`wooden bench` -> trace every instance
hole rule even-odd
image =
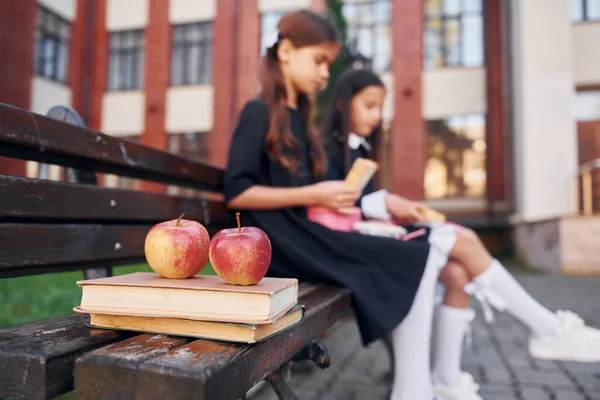
[[[175,218],[185,211],[186,217],[204,223],[211,234],[233,225],[232,213],[224,205],[221,190],[223,171],[215,167],[86,129],[76,113],[65,107],[56,107],[46,117],[0,103],[0,156],[60,165],[67,168],[71,183],[0,175],[0,279],[75,270],[87,271],[87,276],[110,275],[112,267],[144,261],[143,244],[147,232],[154,223]],[[93,329],[86,327],[87,315],[72,314],[0,330],[0,398],[31,399],[51,398],[74,389],[77,399],[244,399],[247,390],[266,377],[283,400],[296,398],[281,377],[291,360],[312,359],[323,368],[329,363],[326,351],[315,339],[351,312],[348,290],[331,286],[302,284],[299,300],[306,305],[306,321],[289,331],[259,344],[243,345],[187,338]],[[196,189],[199,196],[187,197],[102,187],[97,185],[95,173],[104,173]]]

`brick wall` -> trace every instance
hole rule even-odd
[[[421,0],[393,0],[392,6],[393,52],[392,70],[394,77],[394,117],[390,134],[390,150],[393,155],[390,160],[391,184],[391,189],[395,192],[416,200],[424,199],[424,173],[426,158],[426,146],[427,140],[424,121],[422,115],[422,65],[423,5]]]
[[[94,3],[95,7],[94,14],[93,44],[88,51],[92,51],[91,82],[91,101],[89,121],[89,126],[93,129],[100,130],[102,118],[102,99],[107,87],[108,61],[108,33],[106,27],[107,0],[96,0]]]
[[[169,84],[171,52],[171,27],[168,19],[169,11],[169,3],[162,0],[150,0],[149,7],[149,21],[145,33],[145,65],[144,84],[146,99],[145,126],[140,143],[162,150],[167,150],[167,135],[165,129],[166,105],[166,94]],[[143,182],[141,190],[157,192],[164,192],[164,185],[151,182]]]
[[[0,52],[2,59],[0,63],[0,103],[5,103],[25,109],[30,108],[32,79],[34,71],[34,48],[36,16],[37,5],[35,0],[0,0]],[[10,159],[0,157],[0,174],[5,174],[21,176],[25,175],[25,161]]]
[[[77,5],[77,12],[75,18],[72,23],[69,52],[68,83],[72,91],[72,107],[78,112],[89,125],[91,78],[89,73],[91,66],[90,56],[92,51],[93,46],[90,42],[93,38],[88,36],[93,32],[93,27],[88,24],[89,13],[92,5],[92,0],[78,0]]]

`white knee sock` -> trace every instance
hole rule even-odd
[[[430,346],[435,290],[440,271],[447,263],[449,250],[453,247],[457,235],[454,230],[448,228],[432,229],[429,236],[430,248],[428,257],[422,278],[411,308],[408,314],[399,326],[393,330],[391,336],[394,355],[394,379],[391,396],[391,400],[432,400],[434,396],[431,374],[430,359]]]
[[[434,398],[430,369],[430,340],[433,311],[434,290],[440,268],[433,264],[433,260],[441,257],[434,257],[438,252],[432,247],[426,267],[412,306],[408,314],[399,326],[392,331],[392,338],[395,362],[395,373],[391,400],[430,400]]]
[[[469,308],[457,308],[445,305],[440,305],[436,311],[436,326],[434,334],[434,350],[435,354],[434,361],[434,380],[445,386],[454,387],[460,385],[461,364],[462,350],[466,331],[475,314],[473,310]]]
[[[492,298],[497,298],[501,304],[494,304],[500,308],[504,308],[510,313],[530,328],[534,335],[543,336],[553,334],[558,326],[558,320],[556,315],[543,306],[529,295],[507,270],[497,260],[493,260],[490,268],[485,271],[473,280],[474,287],[464,289],[469,293],[486,297],[489,301]],[[491,300],[492,306],[495,301]]]

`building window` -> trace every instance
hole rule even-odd
[[[184,133],[168,134],[168,148],[170,152],[179,156],[201,162],[208,162],[209,136],[209,132],[188,132]],[[189,188],[185,188],[172,185],[168,187],[168,194],[192,197],[198,196],[201,193],[196,190]]]
[[[280,19],[285,13],[281,11],[274,11],[270,12],[264,13],[261,16],[261,30],[260,53],[261,57],[266,53],[267,45],[267,40],[269,40],[269,36],[272,32],[276,30]]]
[[[375,73],[380,73],[391,69],[392,37],[392,27],[391,23],[392,7],[392,2],[389,0],[372,0],[358,3],[345,3],[343,6],[343,14],[347,23],[347,39],[349,47],[352,51],[367,58],[372,69]]]
[[[600,0],[570,0],[570,12],[572,21],[577,22],[597,20],[600,20]]]
[[[485,196],[486,180],[486,126],[485,115],[479,114],[454,116],[443,120],[427,121],[428,145],[428,155],[425,172],[425,194],[427,199],[454,198],[479,198]]]
[[[483,23],[482,0],[425,0],[424,68],[455,67],[480,67],[484,65],[484,38]]]
[[[593,90],[591,91],[576,91],[574,98],[574,112],[576,121],[600,121],[600,90]]]
[[[143,51],[144,43],[143,30],[132,30],[130,31],[111,32],[110,37],[109,71],[108,82],[108,90],[112,91],[133,90],[140,90],[143,86],[144,56]]]
[[[69,43],[71,27],[70,23],[65,19],[43,7],[38,6],[37,24],[36,31],[35,66],[36,75],[60,82],[66,82],[68,70],[69,48]]]
[[[204,162],[208,161],[209,133],[205,132],[187,132],[180,134],[169,134],[169,151],[180,156],[198,161]]]
[[[171,78],[171,85],[175,86],[207,84],[211,82],[211,76],[212,22],[201,22],[195,23],[173,26],[172,43]]]

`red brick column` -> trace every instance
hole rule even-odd
[[[90,0],[78,0],[75,19],[72,21],[69,54],[69,62],[68,85],[71,89],[72,93],[72,106],[89,124],[89,110],[84,106],[91,98],[85,99],[86,91],[86,82],[89,82],[88,59],[90,53],[94,47],[93,44],[88,42],[88,34],[89,30],[94,28],[88,26],[88,17],[91,5]]]
[[[258,6],[258,0],[242,0],[238,10],[238,23],[237,41],[238,45],[236,69],[235,77],[236,81],[236,91],[235,95],[236,109],[235,114],[231,117],[235,120],[245,103],[257,93],[257,81],[259,68],[260,56],[261,21]],[[229,140],[231,131],[227,139]]]
[[[107,90],[108,74],[108,64],[109,50],[108,41],[109,37],[106,27],[107,0],[96,0],[94,14],[93,45],[86,51],[92,51],[91,82],[91,103],[89,120],[88,124],[92,129],[101,130],[102,112],[102,102],[104,94]]]
[[[30,109],[32,80],[34,73],[35,30],[37,14],[37,2],[33,0],[0,0],[0,40],[0,52],[2,59],[0,63],[0,102],[8,104],[24,109]],[[0,174],[25,176],[25,161],[0,157]]]
[[[506,162],[507,102],[505,87],[506,82],[504,66],[506,59],[505,33],[503,29],[503,12],[504,0],[488,0],[485,6],[485,24],[487,31],[485,36],[486,62],[487,118],[486,134],[487,150],[486,159],[487,181],[487,196],[493,203],[507,199],[507,188],[509,188],[509,175],[507,171],[508,166]]]
[[[93,5],[94,18],[92,36],[92,45],[86,45],[84,52],[92,52],[92,59],[90,67],[90,81],[89,106],[87,121],[88,126],[93,130],[101,131],[102,119],[103,97],[107,90],[108,80],[108,76],[109,38],[106,26],[107,0],[94,0]],[[104,184],[104,174],[97,174],[99,186]]]
[[[393,53],[392,69],[394,78],[394,116],[390,138],[391,144],[390,161],[391,179],[393,191],[415,200],[422,199],[424,195],[424,173],[426,158],[427,140],[422,111],[422,62],[423,46],[422,42],[423,32],[423,4],[421,0],[394,0],[392,5]]]
[[[218,0],[217,5],[217,14],[213,24],[212,81],[214,92],[214,120],[213,129],[209,138],[209,151],[208,155],[210,163],[221,167],[225,167],[229,142],[235,122],[233,115],[239,106],[235,103],[234,92],[235,88],[234,75],[234,67],[237,63],[235,32],[234,28],[236,21],[234,9],[240,2],[233,0]]]
[[[144,83],[146,107],[145,126],[140,142],[146,145],[163,150],[167,150],[167,134],[165,128],[166,104],[166,92],[169,85],[171,50],[171,27],[169,21],[169,2],[162,0],[150,0],[149,11],[149,22],[145,32],[145,71],[152,71],[144,74]],[[143,182],[142,189],[146,191],[160,192],[164,191],[164,185],[150,182]]]

